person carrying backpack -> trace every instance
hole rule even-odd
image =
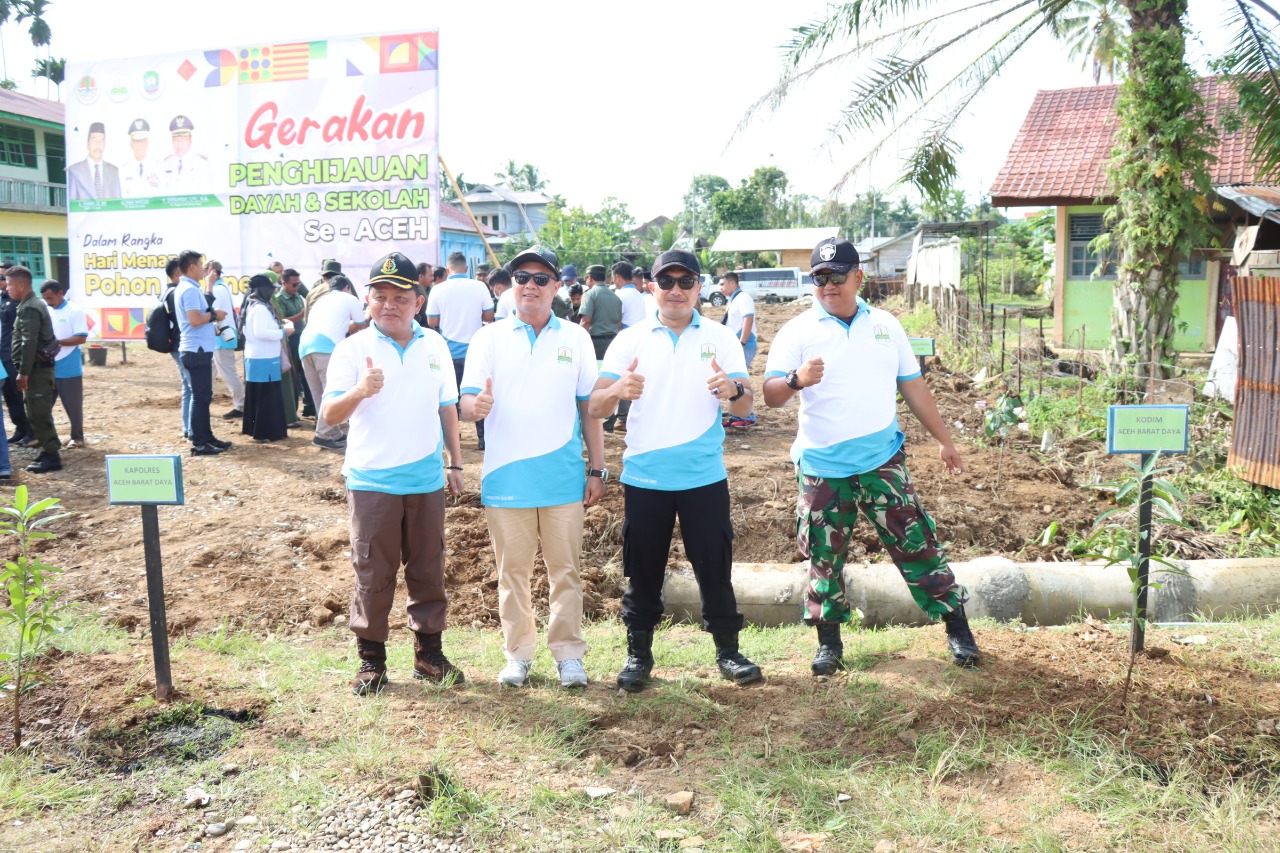
[[[182,363],[179,352],[180,335],[175,306],[175,295],[180,276],[179,262],[176,257],[169,259],[165,269],[170,283],[161,297],[161,301],[148,318],[146,334],[148,348],[171,355],[178,367],[182,384],[181,407],[184,441],[191,438],[191,409],[193,397],[189,373]]]

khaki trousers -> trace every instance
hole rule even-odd
[[[345,438],[343,430],[338,426],[328,424],[321,415],[320,410],[324,395],[327,378],[327,369],[331,357],[331,353],[310,353],[302,358],[302,367],[312,398],[315,402],[316,414],[315,438],[330,440],[340,440]]]
[[[368,491],[348,491],[352,555],[355,578],[349,625],[352,632],[362,639],[386,643],[389,634],[388,619],[392,607],[399,570],[403,564],[407,595],[408,627],[417,633],[441,633],[445,627],[447,604],[444,580],[444,489],[424,494],[394,495]]]
[[[504,652],[508,660],[532,660],[537,646],[537,627],[532,607],[530,585],[537,549],[541,545],[548,572],[549,597],[548,647],[556,661],[581,659],[587,649],[582,632],[583,610],[583,588],[579,570],[583,530],[584,508],[580,501],[557,506],[536,508],[486,508],[487,520],[494,547],[499,580],[499,615],[504,637]]]

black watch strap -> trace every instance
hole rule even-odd
[[[799,383],[798,374],[796,370],[790,370],[785,376],[784,380],[786,385],[793,390],[797,391],[802,389]]]
[[[734,402],[742,398],[745,394],[745,389],[743,383],[740,381],[735,380],[735,384],[737,392],[736,394],[728,398],[728,402]]]
[[[598,469],[588,468],[586,473],[588,477],[598,477],[603,481],[607,482],[608,478],[608,470],[605,468]]]

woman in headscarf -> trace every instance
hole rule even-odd
[[[255,441],[274,441],[288,437],[281,385],[282,340],[292,331],[292,324],[281,320],[272,304],[275,285],[266,274],[257,274],[250,279],[248,297],[242,318],[245,343],[244,356],[246,385],[242,432],[253,437]]]

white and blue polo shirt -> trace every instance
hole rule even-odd
[[[626,284],[619,288],[616,292],[622,304],[623,311],[622,322],[622,328],[625,329],[643,322],[646,316],[644,295],[640,293],[634,284]]]
[[[448,276],[446,280],[430,288],[426,308],[428,318],[439,318],[438,330],[447,342],[453,359],[466,359],[469,344],[473,336],[483,326],[483,313],[494,311],[495,305],[488,287],[484,283],[459,273]]]
[[[58,308],[50,310],[54,335],[59,340],[82,335],[87,337],[88,329],[85,313],[78,305],[65,299]],[[56,357],[54,368],[55,379],[73,378],[83,375],[83,368],[80,345],[69,346],[63,345]]]
[[[457,386],[450,350],[440,334],[412,323],[414,337],[404,348],[372,325],[337,343],[328,366],[325,398],[337,397],[355,386],[369,356],[384,373],[384,385],[379,393],[360,402],[351,417],[343,469],[348,489],[400,495],[427,493],[444,488],[443,435],[438,409],[457,403]]]
[[[784,324],[772,342],[766,366],[765,379],[782,376],[813,358],[823,358],[824,372],[822,383],[801,389],[798,434],[791,451],[791,459],[805,475],[832,478],[848,477],[874,470],[891,458],[902,446],[904,437],[897,420],[898,383],[921,376],[908,338],[899,321],[888,311],[870,307],[859,297],[857,312],[848,326],[818,304]]]
[[[751,296],[739,288],[730,296],[726,316],[725,324],[740,340],[746,317],[755,317],[755,306]],[[758,343],[753,322],[753,328],[748,340],[743,346],[747,346]]]
[[[691,323],[678,337],[654,315],[619,333],[604,355],[600,376],[616,381],[637,357],[636,373],[646,380],[642,396],[630,404],[621,482],[654,490],[675,491],[697,488],[727,479],[723,458],[724,433],[720,401],[707,390],[706,381],[711,376],[713,358],[729,377],[745,382],[748,378],[743,350],[737,338],[720,323],[704,322],[695,310]]]
[[[315,353],[332,353],[337,343],[346,337],[351,324],[361,324],[367,321],[364,303],[353,295],[341,290],[335,290],[324,294],[314,302],[308,313],[306,325],[302,331],[299,343],[299,358]]]
[[[540,334],[514,315],[480,329],[470,343],[462,385],[461,394],[481,394],[486,379],[491,379],[494,406],[484,423],[487,448],[482,469],[481,501],[486,506],[498,508],[524,508],[557,506],[584,500],[585,472],[579,403],[588,400],[598,377],[593,344],[585,329],[552,316]]]

